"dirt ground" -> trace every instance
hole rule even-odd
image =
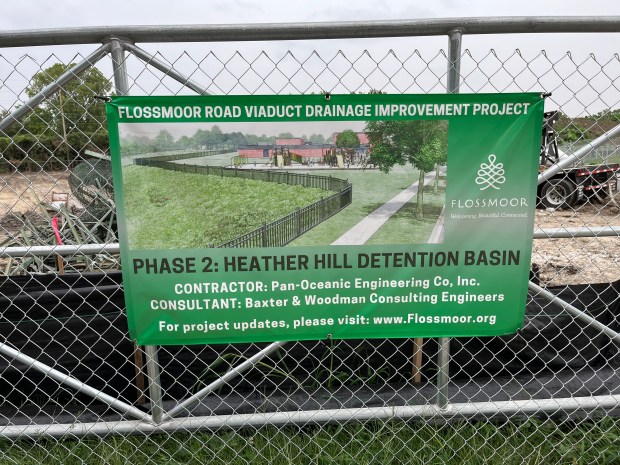
[[[620,279],[620,239],[616,237],[593,238],[554,239],[536,239],[533,246],[532,263],[539,266],[541,283],[552,285],[610,282]],[[10,235],[18,233],[23,224],[22,213],[34,221],[40,216],[37,197],[42,202],[51,203],[54,195],[61,193],[70,193],[67,172],[12,173],[0,175],[0,243],[7,239]],[[609,198],[602,202],[595,200],[579,204],[574,209],[564,210],[536,210],[536,228],[570,228],[604,226],[620,226],[620,209]],[[620,204],[620,194],[616,194],[615,201]],[[71,196],[70,201],[75,206],[79,206]]]
[[[10,212],[17,213],[24,213],[31,210],[37,206],[37,197],[44,202],[52,202],[52,193],[69,193],[70,189],[68,183],[69,172],[47,172],[25,173],[16,172],[0,174],[0,218]]]
[[[0,174],[0,244],[12,234],[17,234],[23,225],[22,214],[36,223],[42,216],[42,212],[38,205],[42,202],[50,204],[54,198],[54,194],[71,193],[68,182],[69,172],[48,172],[24,173],[17,172]]]
[[[532,263],[539,265],[541,282],[548,285],[555,285],[611,282],[620,279],[620,239],[616,237],[585,237],[568,239],[536,239],[533,244]],[[574,209],[549,211],[545,210],[536,210],[536,228],[577,228],[611,226],[620,227],[620,208],[609,199],[602,201],[594,200],[576,205]],[[620,204],[620,194],[616,194],[614,200]]]

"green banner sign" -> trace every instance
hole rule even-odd
[[[490,336],[514,333],[523,323],[530,264],[543,107],[541,94],[422,95],[337,95],[113,97],[107,106],[124,283],[130,332],[139,344],[192,344],[354,338]]]

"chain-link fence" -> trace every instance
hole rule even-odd
[[[0,290],[2,339],[0,343],[0,455],[2,463],[123,461],[247,463],[258,460],[287,463],[416,463],[501,462],[520,463],[611,462],[618,459],[620,380],[618,357],[620,298],[620,211],[617,192],[620,58],[594,50],[580,58],[569,51],[461,48],[462,31],[439,20],[434,23],[354,24],[205,29],[116,30],[110,39],[111,30],[66,32],[52,39],[44,33],[17,33],[0,40],[0,178]],[[127,334],[104,105],[96,96],[130,95],[367,93],[411,93],[548,91],[539,191],[529,296],[523,329],[513,336],[485,338],[360,340],[170,347],[136,347]],[[255,142],[234,140],[230,134],[205,131],[176,140],[154,133],[124,145],[133,157],[192,154],[191,164],[230,166],[237,151],[226,149]],[[397,49],[336,50],[322,42],[320,50],[265,45],[266,50],[245,49],[238,40],[266,40],[416,36],[448,34],[447,50],[416,46],[416,37]],[[463,30],[470,33],[537,32],[620,32],[620,20],[568,21],[559,30],[555,22],[481,21]],[[92,52],[74,54],[39,46],[98,43],[105,44]],[[208,40],[229,40],[228,46],[209,51]],[[173,46],[138,46],[134,42],[176,42]],[[116,433],[136,437],[93,440]]]

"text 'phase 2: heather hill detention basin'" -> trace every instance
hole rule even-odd
[[[305,255],[270,255],[223,257],[223,269],[227,272],[295,271],[304,270],[370,268],[402,268],[487,265],[491,266],[506,265],[518,265],[520,261],[520,251],[508,250],[475,251],[467,250],[466,251],[393,253],[385,252],[369,254],[360,253],[355,256],[331,254]],[[137,274],[173,274],[218,272],[220,264],[209,257],[203,257],[199,260],[195,257],[178,257],[170,259],[143,258],[133,259],[133,271]]]

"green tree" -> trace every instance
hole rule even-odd
[[[76,77],[55,94],[45,100],[40,106],[35,118],[28,118],[41,129],[41,121],[46,121],[44,127],[65,139],[67,135],[76,132],[88,136],[102,131],[107,133],[106,127],[105,106],[92,97],[96,95],[108,95],[112,87],[107,78],[96,68],[91,68]],[[72,68],[74,64],[65,65],[58,63],[37,73],[32,77],[30,86],[26,90],[26,94],[31,97],[56,80],[68,69]]]
[[[199,145],[209,147],[219,144],[225,143],[227,137],[216,124],[211,129],[203,130],[201,129],[197,130],[193,137],[194,139]]]
[[[175,143],[175,147],[179,148],[180,149],[188,149],[193,147],[196,145],[194,139],[184,135],[184,136],[180,137]]]
[[[309,143],[310,142],[313,144],[323,144],[325,143],[325,139],[323,135],[321,134],[312,134],[309,139]]]
[[[171,133],[166,130],[161,130],[155,138],[155,151],[164,151],[172,149],[174,146],[174,138]]]
[[[233,132],[227,134],[226,143],[233,145],[233,146],[246,145],[248,144],[246,137],[243,133],[239,132]]]
[[[356,133],[353,130],[347,129],[340,133],[337,137],[335,143],[336,143],[336,147],[341,148],[347,148],[354,149],[359,147],[360,143],[359,139]]]
[[[150,153],[157,151],[155,141],[147,136],[141,135],[143,136],[130,135],[121,139],[122,156],[131,155]]]
[[[210,132],[211,131],[207,130],[198,129],[194,134],[192,137],[196,142],[199,146],[208,146],[210,141]]]
[[[216,124],[211,130],[211,136],[212,144],[215,145],[224,143],[226,139],[226,136]]]
[[[379,167],[382,172],[388,173],[394,165],[404,165],[408,163],[420,170],[420,180],[416,198],[417,202],[415,213],[415,217],[419,219],[423,217],[423,186],[425,172],[432,170],[438,164],[444,164],[447,160],[447,126],[445,121],[419,120],[415,121],[373,121],[367,122],[365,131],[372,147],[369,162]]]
[[[49,118],[48,113],[38,106],[29,114],[23,118],[20,122],[12,124],[2,134],[2,136],[11,137],[18,135],[25,135],[40,136],[44,135],[53,136],[55,132],[48,127],[48,122]],[[2,111],[0,114],[0,121],[10,114],[8,111]]]

